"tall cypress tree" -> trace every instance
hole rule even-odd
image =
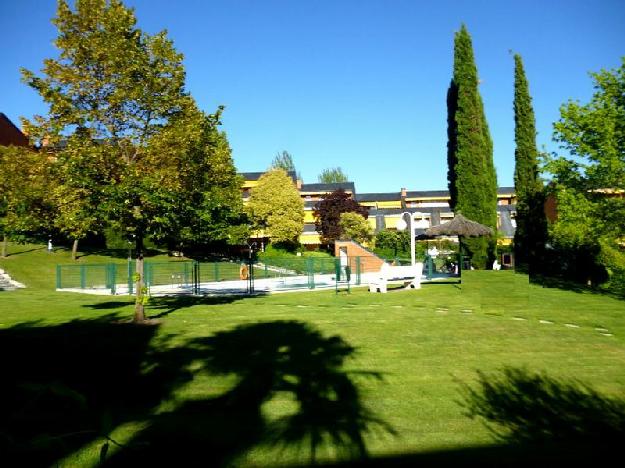
[[[514,57],[515,67],[514,95],[515,135],[515,169],[514,178],[517,197],[517,223],[514,242],[515,252],[515,264],[518,270],[527,272],[533,270],[540,259],[546,236],[546,221],[543,209],[543,187],[538,175],[535,118],[527,81],[521,56],[515,53]]]
[[[474,58],[471,37],[463,24],[461,30],[455,34],[453,77],[447,94],[448,116],[448,178],[452,210],[476,221],[496,229],[497,182],[492,153],[492,141],[484,113],[482,100],[478,90],[478,76]],[[491,264],[495,253],[495,240],[491,239],[463,239],[463,248],[471,256],[475,265],[484,268]]]

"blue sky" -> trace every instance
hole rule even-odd
[[[537,117],[538,144],[557,149],[551,141],[552,123],[559,117],[559,106],[569,99],[589,100],[593,89],[587,72],[617,67],[625,51],[625,3],[621,0],[428,1],[406,0],[294,0],[288,1],[256,0],[127,0],[126,4],[135,7],[140,27],[152,34],[166,28],[177,49],[185,55],[188,88],[203,110],[211,112],[220,104],[227,106],[223,120],[238,171],[265,171],[277,151],[290,151],[305,182],[315,182],[323,168],[340,166],[356,184],[358,192],[446,189],[446,93],[452,70],[454,33],[464,21],[472,36],[484,104],[494,143],[494,157],[500,186],[514,184],[513,63],[509,50],[522,54]],[[47,111],[36,94],[20,82],[19,66],[38,71],[44,58],[57,56],[52,43],[57,34],[50,22],[57,6],[54,0],[0,0],[0,25],[4,44],[0,69],[0,109],[14,121]]]

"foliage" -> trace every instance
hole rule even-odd
[[[340,220],[339,224],[342,231],[342,239],[350,239],[362,244],[370,245],[374,238],[374,232],[373,228],[362,215],[354,212],[346,212],[340,214]]]
[[[378,232],[375,237],[375,251],[380,253],[385,257],[390,255],[392,257],[405,256],[410,257],[410,235],[408,230],[400,231],[385,229]]]
[[[267,172],[260,177],[257,184],[252,191],[247,208],[248,213],[254,229],[259,230],[271,238],[273,242],[296,242],[303,229],[304,221],[304,203],[291,179],[283,169],[274,169]]]
[[[288,173],[296,170],[294,162],[291,154],[285,150],[281,152],[277,153],[273,160],[271,164],[270,169],[282,169]]]
[[[466,27],[462,25],[461,30],[455,34],[454,51],[454,66],[453,77],[447,94],[448,116],[448,179],[451,198],[450,204],[455,213],[461,213],[468,218],[496,229],[497,180],[493,162],[492,142],[484,113],[482,100],[478,90],[478,79],[471,39]],[[491,264],[495,253],[495,239],[477,238],[479,239],[463,239],[464,247],[472,257],[474,265],[483,268]]]
[[[605,266],[608,274],[608,282],[602,286],[602,288],[621,297],[625,298],[625,252],[621,249],[617,248],[614,244],[607,241],[602,241],[600,244],[599,263]]]
[[[105,214],[102,210],[104,203],[104,194],[108,183],[114,176],[105,145],[95,145],[81,134],[77,133],[68,137],[60,150],[55,151],[54,175],[56,182],[51,195],[56,211],[54,222],[56,228],[71,239],[78,241],[83,239],[91,233],[101,233],[105,225]]]
[[[325,244],[332,244],[336,240],[341,239],[342,231],[340,224],[340,218],[342,213],[353,212],[359,214],[366,219],[368,218],[368,209],[357,202],[347,193],[342,189],[338,189],[326,195],[315,205],[314,212],[316,229],[321,235],[322,242]]]
[[[25,121],[24,125],[33,140],[59,150],[58,160],[62,188],[58,192],[61,217],[59,221],[72,236],[83,236],[85,231],[99,229],[104,219],[136,240],[137,271],[142,261],[144,238],[150,237],[157,241],[174,238],[182,243],[209,235],[226,239],[231,233],[227,224],[243,222],[240,198],[234,196],[239,186],[225,137],[217,131],[221,109],[213,116],[206,116],[198,110],[184,87],[185,76],[182,54],[178,53],[164,31],[151,36],[137,28],[135,14],[118,0],[76,0],[73,11],[65,0],[60,0],[54,22],[59,32],[55,44],[60,51],[59,58],[45,60],[42,78],[27,70],[22,71],[24,81],[38,92],[49,106],[48,117],[37,116],[33,122]],[[138,306],[137,317],[142,316]]]
[[[347,174],[343,172],[343,170],[339,167],[332,168],[327,168],[322,171],[318,176],[318,183],[336,183],[347,182],[348,178]]]
[[[514,243],[515,249],[515,267],[520,270],[538,271],[543,256],[547,233],[546,219],[543,208],[544,204],[543,187],[538,175],[538,152],[536,146],[536,137],[535,118],[526,77],[521,56],[515,53],[514,111],[515,115],[515,191],[517,198],[517,209],[515,237]]]
[[[249,231],[241,197],[242,178],[237,174],[232,158],[231,150],[225,133],[219,130],[222,107],[215,114],[207,116],[194,110],[188,123],[184,126],[173,125],[161,134],[155,144],[155,151],[173,155],[178,159],[168,161],[170,171],[178,176],[177,186],[174,187],[176,216],[172,221],[172,226],[164,237],[170,245],[175,245],[178,249],[201,243],[241,245],[248,239]],[[199,127],[200,133],[193,133]],[[188,131],[182,131],[188,125]]]
[[[561,116],[560,120],[554,124],[554,139],[573,157],[555,157],[549,161],[547,168],[559,182],[567,186],[575,186],[583,190],[611,188],[622,188],[625,182],[625,112],[625,58],[623,56],[621,66],[614,70],[604,70],[591,74],[595,91],[588,105],[570,101],[560,108]]]
[[[374,252],[379,256],[388,260],[399,259],[409,259],[411,255],[411,250],[410,235],[408,230],[400,231],[385,229],[378,232],[375,236]],[[427,244],[423,242],[416,242],[415,249],[416,258],[424,258],[427,250]],[[451,248],[451,242],[439,240],[435,243],[441,248]]]
[[[9,238],[20,241],[38,233],[43,234],[50,233],[53,228],[51,221],[55,210],[50,202],[49,193],[53,188],[50,175],[51,162],[45,155],[27,148],[10,146],[0,148],[0,213],[0,234]]]
[[[561,268],[559,272],[563,276],[595,284],[610,278],[609,287],[618,292],[625,288],[617,261],[618,243],[622,241],[625,230],[625,199],[622,195],[625,188],[625,79],[625,57],[619,69],[609,71],[603,70],[592,75],[595,91],[589,103],[585,104],[570,101],[561,107],[561,119],[554,124],[554,138],[571,156],[544,155],[544,169],[553,175],[551,190],[557,201],[557,221],[550,226],[550,236],[553,247],[552,257],[571,257],[569,251],[591,253],[595,268],[603,273],[593,278],[580,278],[577,271],[580,267],[571,261],[566,268]]]

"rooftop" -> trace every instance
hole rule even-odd
[[[341,189],[355,194],[355,184],[352,182],[341,182],[339,183],[324,183],[302,184],[300,191],[304,193],[304,192],[313,193],[330,193],[336,190]]]

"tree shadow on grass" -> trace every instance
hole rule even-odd
[[[47,326],[31,323],[0,330],[0,353],[3,357],[0,391],[0,452],[5,454],[4,459],[18,462],[23,466],[48,466],[86,444],[98,439],[104,440],[110,429],[127,421],[143,418],[181,383],[188,381],[191,377],[185,366],[191,356],[179,353],[174,356],[170,352],[151,349],[150,344],[157,331],[157,327],[113,323],[113,315],[93,320],[78,320],[59,325]]]
[[[117,309],[128,306],[134,304],[134,300],[130,299],[126,301],[110,301],[99,303],[89,304],[85,304],[81,307],[90,308],[96,310],[108,310]]]
[[[216,306],[229,304],[247,297],[242,295],[206,296],[177,295],[173,296],[162,296],[150,298],[147,310],[148,315],[152,318],[161,318],[179,310],[190,307],[203,305],[206,306]]]
[[[557,380],[543,374],[533,374],[519,368],[505,368],[501,374],[488,375],[480,372],[476,386],[461,384],[463,400],[461,404],[467,411],[467,416],[483,420],[495,437],[496,442],[490,445],[377,457],[354,463],[337,463],[326,466],[345,467],[381,467],[500,466],[510,467],[543,466],[603,466],[612,465],[614,459],[620,459],[622,454],[622,444],[625,439],[625,399],[604,396],[585,384],[575,381]]]
[[[315,463],[319,448],[330,446],[338,453],[350,458],[360,458],[368,455],[363,434],[375,426],[392,433],[391,428],[363,406],[357,384],[342,366],[355,350],[338,336],[325,337],[304,323],[275,321],[242,326],[191,342],[205,358],[202,370],[212,375],[235,375],[238,381],[230,390],[217,397],[187,401],[174,410],[155,416],[145,430],[138,434],[131,443],[108,460],[108,466],[128,466],[137,464],[186,465],[219,466],[230,463],[253,446],[261,445],[278,449],[293,447],[304,450],[310,462]],[[294,410],[281,416],[272,417],[263,411],[263,405],[279,395],[289,396],[295,401]],[[363,376],[380,379],[379,373],[361,372]]]
[[[215,306],[227,304],[246,298],[246,296],[239,295],[217,296],[210,296],[173,295],[171,296],[165,296],[151,297],[146,307],[146,316],[151,319],[156,319],[164,317],[179,310],[190,307],[202,305],[207,306]],[[83,305],[82,307],[90,308],[96,310],[111,310],[134,305],[134,299],[129,297],[128,301],[110,301]]]
[[[558,380],[543,374],[533,374],[518,368],[505,368],[500,375],[488,375],[480,372],[477,387],[464,386],[464,401],[470,417],[483,419],[499,441],[510,443],[519,444],[539,444],[555,442],[570,443],[598,443],[611,445],[625,441],[625,399],[603,396],[588,385],[575,381]]]
[[[582,284],[561,278],[544,276],[543,275],[531,274],[529,278],[530,283],[538,285],[547,288],[553,288],[580,293],[591,293],[596,291]]]
[[[47,246],[39,246],[41,247],[30,248],[28,249],[15,252],[7,252],[6,258],[19,255],[28,253],[36,251],[45,250]]]
[[[185,460],[206,466],[222,465],[261,443],[274,447],[306,446],[313,461],[319,446],[330,445],[350,456],[366,456],[363,433],[374,425],[387,426],[363,407],[356,382],[342,367],[355,350],[338,336],[326,337],[302,322],[272,322],[242,326],[213,336],[172,345],[172,337],[157,337],[158,326],[115,323],[112,315],[94,320],[78,320],[59,325],[45,326],[39,323],[28,323],[0,330],[0,352],[3,357],[0,391],[0,450],[2,461],[10,466],[50,466],[93,443],[103,448],[101,456],[115,443],[109,438],[114,429],[127,422],[143,422],[147,427],[104,461],[113,466],[136,464],[172,465]],[[221,395],[182,401],[173,411],[155,414],[162,401],[174,402],[174,392],[193,379],[199,372],[211,377],[227,375],[236,378],[236,384]],[[281,393],[291,395],[298,405],[293,412],[274,418],[265,415],[262,405]],[[378,374],[364,372],[366,376],[380,378]],[[210,393],[210,388],[199,388],[200,392]]]

